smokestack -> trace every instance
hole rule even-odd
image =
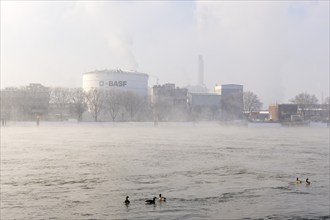
[[[202,55],[199,55],[198,60],[198,85],[203,85],[204,83],[204,66],[203,59]]]

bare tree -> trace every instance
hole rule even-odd
[[[105,107],[107,112],[109,113],[112,120],[114,122],[122,106],[123,101],[123,93],[114,89],[111,90],[107,90],[105,93]]]
[[[260,102],[260,101],[256,94],[255,94],[252,92],[248,91],[243,93],[243,108],[245,112],[251,113],[251,112],[256,110],[260,110],[262,106],[262,102]]]
[[[324,118],[323,120],[327,122],[329,126],[330,118],[330,97],[326,97],[324,102],[322,106],[323,106],[323,109],[328,113],[326,113]]]
[[[131,92],[127,92],[123,93],[123,106],[125,110],[129,113],[130,118],[131,122],[133,120],[135,116],[141,108],[144,103],[142,98],[138,95]]]
[[[1,117],[4,121],[9,120],[17,120],[20,108],[21,98],[20,99],[21,91],[17,89],[13,90],[1,90]]]
[[[12,99],[8,96],[10,95],[5,95],[5,93],[2,89],[1,91],[0,100],[0,110],[2,125],[5,125],[7,120],[10,118],[13,107]]]
[[[72,109],[73,114],[77,116],[77,120],[80,121],[82,121],[82,117],[83,113],[87,110],[86,97],[86,95],[82,88],[73,88],[75,89],[71,89],[71,97]]]
[[[160,98],[156,101],[158,102],[153,103],[154,119],[154,120],[159,121],[167,121],[169,118],[171,114],[171,111],[173,107],[173,105],[162,98]]]
[[[326,97],[324,103],[324,104],[329,105],[330,105],[330,97]]]
[[[15,113],[16,119],[21,120],[26,120],[27,118],[27,113],[29,108],[28,107],[28,95],[24,87],[22,87],[18,89],[18,95],[13,99],[14,105],[15,111],[16,109],[16,115]]]
[[[40,116],[48,114],[49,103],[50,99],[50,92],[49,88],[45,87],[40,84],[31,84],[23,89],[26,95],[26,100],[28,108],[28,112],[29,118],[36,118]]]
[[[60,120],[63,120],[64,119],[64,115],[68,115],[69,110],[70,96],[70,91],[68,88],[56,87],[55,88],[51,88],[50,93],[50,102],[53,107],[54,107],[53,110],[55,113],[59,114],[60,118]]]
[[[149,105],[147,97],[140,97],[141,102],[139,106],[139,109],[137,109],[135,116],[134,116],[136,120],[140,120],[144,119],[144,120],[148,119],[152,119],[153,118],[152,109]]]
[[[90,90],[86,93],[87,106],[95,122],[99,121],[98,120],[98,117],[101,111],[102,112],[104,109],[104,92],[95,88],[94,88]]]
[[[13,88],[1,90],[1,118],[20,120],[28,120],[35,119],[37,115],[48,115],[49,99],[50,99],[49,88],[45,87],[40,84],[31,84],[27,86],[23,86],[19,88]]]
[[[318,105],[318,100],[315,95],[310,94],[306,93],[301,93],[297,95],[292,99],[289,101],[291,102],[298,105],[298,108],[301,109],[302,115],[305,120],[306,109],[315,106],[317,103]]]

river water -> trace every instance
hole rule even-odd
[[[156,127],[151,123],[61,123],[42,122],[38,128],[34,123],[10,123],[1,129],[1,219],[195,219],[329,219],[329,127],[301,127],[259,126],[236,127],[220,125],[216,123],[161,123]],[[147,206],[143,200],[151,199],[161,193],[168,201]],[[303,180],[307,178],[312,182],[309,186],[293,183],[297,176]],[[123,205],[127,194],[130,198],[130,206]]]

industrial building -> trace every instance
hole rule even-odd
[[[168,83],[163,85],[157,85],[152,88],[152,97],[151,102],[154,108],[154,113],[159,120],[169,120],[175,118],[181,118],[186,113],[187,109],[187,94],[188,90],[185,88],[180,88],[175,86],[175,84]]]
[[[214,91],[216,94],[221,95],[221,100],[222,120],[226,120],[241,119],[243,116],[243,85],[231,84],[224,84],[220,86],[215,86]]]
[[[152,103],[156,104],[159,103],[164,103],[173,106],[177,106],[186,107],[187,103],[187,90],[188,89],[175,87],[175,84],[167,83],[168,84],[161,85],[157,85],[152,88]]]
[[[193,108],[200,107],[211,107],[220,108],[221,104],[221,96],[217,94],[207,93],[188,93],[188,100],[189,106]]]
[[[113,89],[117,89],[120,91],[128,91],[138,95],[148,97],[148,80],[149,76],[147,74],[131,71],[126,71],[119,69],[113,70],[97,70],[85,73],[83,73],[83,88],[86,92],[92,88],[104,89],[106,90]]]
[[[198,118],[206,119],[211,120],[215,119],[220,112],[221,106],[221,96],[217,94],[207,93],[188,93],[188,104],[189,108],[194,120]]]

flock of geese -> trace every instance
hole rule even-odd
[[[148,204],[155,204],[157,197],[152,198],[154,199],[145,200],[145,203]],[[166,200],[165,196],[164,198],[160,193],[158,199],[161,202],[165,202]],[[126,198],[124,202],[127,206],[128,205],[130,204],[129,197],[130,196],[126,196]],[[301,180],[297,177],[295,183],[298,184],[302,184],[303,181]],[[310,185],[310,182],[308,178],[307,177],[305,181],[306,185]]]
[[[155,204],[157,197],[152,198],[154,199],[145,200],[145,203],[148,204]],[[158,199],[161,202],[165,202],[166,200],[165,196],[164,198],[160,193]],[[126,196],[126,198],[124,202],[127,206],[128,205],[130,204],[129,197],[130,196]],[[298,184],[300,184],[304,181],[300,180],[297,176],[295,183]],[[310,185],[310,182],[308,178],[307,177],[305,181],[306,185]]]
[[[145,203],[148,204],[155,204],[157,197],[153,197],[155,198],[149,200],[145,200]],[[160,202],[165,202],[166,200],[165,196],[164,198],[160,193],[158,199]],[[126,198],[124,202],[127,206],[128,205],[130,204],[129,197],[130,196],[126,196]]]
[[[301,184],[302,182],[302,180],[299,180],[298,176],[296,179],[296,184]],[[305,185],[310,185],[310,182],[308,178],[307,178],[305,182],[307,184]]]

